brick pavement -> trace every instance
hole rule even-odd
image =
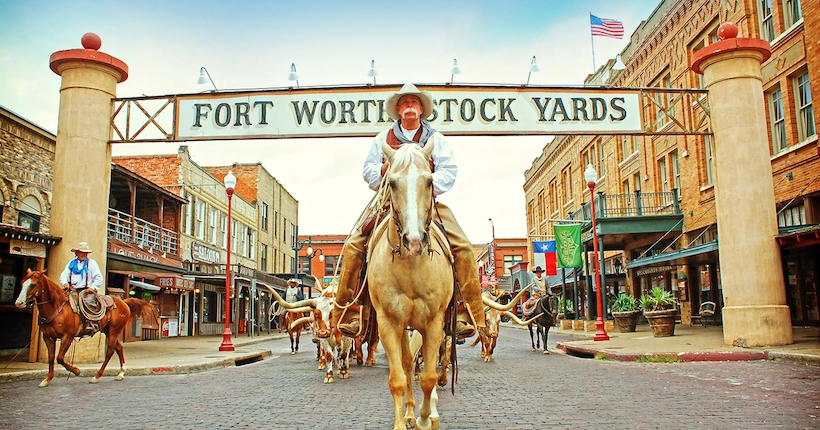
[[[480,360],[478,347],[459,346],[460,374],[455,396],[441,391],[439,409],[444,429],[627,428],[820,428],[820,374],[816,367],[767,361],[645,364],[583,359],[556,353],[548,355],[530,352],[528,332],[503,328],[492,363]],[[132,377],[118,383],[107,377],[97,385],[87,384],[87,378],[56,379],[48,389],[37,388],[35,381],[21,381],[0,385],[0,428],[39,428],[54,424],[55,416],[65,416],[59,427],[78,428],[107,426],[114,428],[215,428],[366,429],[389,428],[392,423],[392,402],[387,385],[387,368],[383,353],[378,355],[379,364],[373,368],[352,367],[351,379],[324,385],[309,341],[301,354],[290,355],[287,339],[260,343],[274,354],[266,360],[243,366],[193,374]],[[558,334],[551,334],[550,345],[570,339]],[[416,399],[421,396],[416,382]],[[82,422],[75,417],[88,415]],[[70,409],[72,413],[53,413]]]

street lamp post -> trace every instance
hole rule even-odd
[[[603,318],[603,309],[602,288],[600,278],[600,262],[598,258],[598,243],[594,191],[597,179],[597,172],[591,163],[587,165],[584,176],[590,191],[591,203],[592,236],[593,246],[593,255],[595,274],[595,283],[597,290],[597,305],[598,313],[596,321],[596,332],[593,339],[595,341],[600,341],[609,340],[609,337],[605,330],[605,324]]]
[[[307,258],[309,270],[305,273],[312,275],[312,260],[318,252],[320,262],[324,262],[324,257],[322,248],[318,248],[314,250],[312,246],[312,237],[308,237],[308,239],[303,241],[299,241],[297,236],[296,244],[291,248],[296,252],[297,262],[299,258],[298,252],[307,244],[308,246],[305,257]],[[296,274],[298,275],[298,262],[297,266]]]
[[[225,297],[225,327],[223,333],[223,339],[218,351],[234,351],[235,349],[231,339],[232,334],[230,328],[230,305],[231,283],[232,279],[231,272],[231,246],[232,242],[231,234],[232,198],[236,184],[236,178],[230,170],[225,177],[224,182],[228,199],[227,222],[227,251]]]

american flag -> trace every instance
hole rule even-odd
[[[592,36],[602,36],[621,39],[624,35],[624,29],[623,24],[619,21],[610,19],[600,18],[590,14],[591,28]]]

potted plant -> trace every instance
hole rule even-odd
[[[639,305],[644,311],[644,315],[648,321],[653,331],[655,337],[673,336],[677,311],[674,307],[675,301],[674,294],[659,287],[653,287],[648,293],[641,296],[639,301]]]
[[[635,332],[639,313],[639,309],[635,299],[633,296],[621,293],[615,300],[611,307],[612,315],[618,328],[621,333]]]
[[[561,322],[559,327],[562,329],[572,329],[572,321],[575,317],[572,301],[568,300],[564,300],[563,296],[559,296],[558,301],[558,308],[559,318]]]

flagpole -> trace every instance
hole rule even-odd
[[[597,69],[596,66],[595,62],[594,49],[594,36],[592,32],[591,23],[591,16],[592,18],[591,12],[589,12],[590,18],[590,31],[591,37],[592,53],[593,71],[593,75]]]

